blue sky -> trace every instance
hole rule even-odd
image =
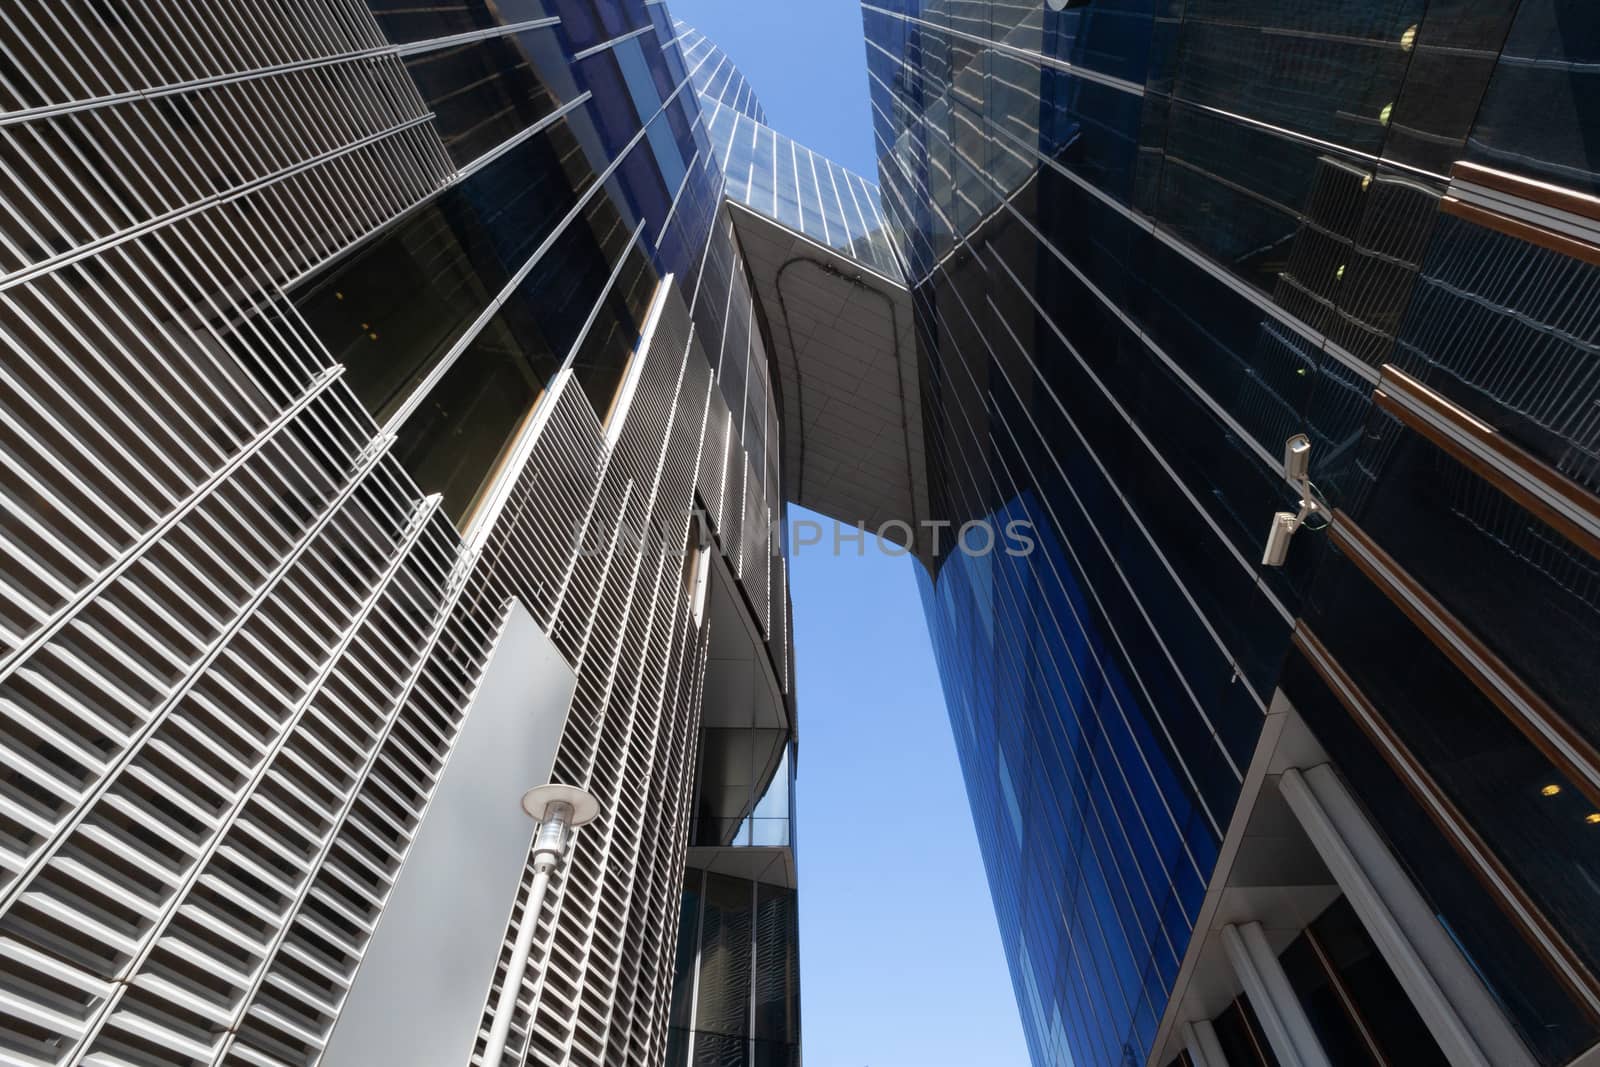
[[[667,0],[670,11],[714,40],[733,60],[755,88],[772,127],[876,183],[877,169],[867,85],[865,44],[858,0]]]
[[[792,562],[800,736],[797,789],[804,1057],[808,1067],[1025,1067],[1028,1060],[910,559],[887,557],[873,548],[858,557],[848,545],[837,559],[827,545],[802,549]],[[775,129],[877,181],[858,0],[669,0],[669,10],[718,42],[752,83]],[[790,521],[814,515],[795,508]]]
[[[1025,1067],[1028,1059],[918,594],[912,560],[881,555],[874,545],[861,557],[846,543],[839,558],[825,545],[801,548],[791,562],[797,656],[800,739],[797,792],[804,1059],[808,1067]],[[796,507],[790,519],[821,518]]]

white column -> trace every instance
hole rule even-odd
[[[1497,1006],[1332,768],[1325,764],[1305,771],[1290,769],[1280,777],[1279,790],[1449,1062],[1467,1067],[1528,1067],[1533,1061]]]
[[[1222,1049],[1211,1021],[1202,1019],[1184,1023],[1182,1029],[1182,1033],[1187,1053],[1194,1067],[1230,1067]]]
[[[1283,1067],[1332,1067],[1276,955],[1272,951],[1259,922],[1251,922],[1240,926],[1229,924],[1222,928],[1221,935],[1228,957],[1273,1050]]]

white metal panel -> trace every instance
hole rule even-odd
[[[535,826],[516,803],[527,788],[548,782],[576,681],[574,673],[522,604],[513,601],[473,702],[402,871],[344,1001],[322,1061],[330,1067],[364,1067],[377,1061],[393,1067],[435,1067],[468,1062],[506,924]],[[426,1026],[396,1025],[402,1019],[426,1020]]]

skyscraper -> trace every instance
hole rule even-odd
[[[1583,1064],[1600,1054],[1600,729],[1593,707],[1600,545],[1599,22],[1584,0],[1154,5],[1097,0],[872,0],[862,5],[882,190],[772,129],[750,83],[714,45],[652,1],[101,0],[87,4],[0,3],[0,556],[0,1060],[23,1065],[439,1065],[479,1060],[503,986],[510,987],[512,1063],[799,1065],[796,704],[783,511],[794,500],[914,552],[1025,1029],[1038,1064]],[[599,803],[535,910],[533,831],[516,798],[544,781],[585,787]],[[532,931],[534,967],[510,975],[520,932]],[[999,551],[992,531],[1018,521],[1033,537]],[[963,542],[968,523],[989,527],[988,551]]]
[[[1010,966],[1035,1065],[1591,1063],[1600,1031],[1600,729],[1592,701],[1598,616],[1600,305],[1600,21],[1583,0],[1488,3],[1126,3],[1101,0],[863,0],[884,207],[904,256],[918,340],[930,515],[954,522],[1028,518],[1039,533],[1032,555],[944,556],[923,575],[923,593]]]
[[[698,96],[664,6],[639,0],[446,4],[305,0],[272,4],[108,0],[91,4],[0,4],[0,117],[5,157],[0,225],[0,465],[0,1058],[11,1064],[468,1064],[479,1054],[517,932],[533,921],[535,963],[515,992],[508,1061],[657,1065],[665,1059],[686,862],[752,886],[762,978],[753,1027],[769,1062],[799,1062],[791,822],[793,670],[782,540],[779,409]],[[522,914],[533,872],[521,791],[549,780],[587,787],[603,813],[578,835],[537,916]]]

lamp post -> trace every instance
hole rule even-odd
[[[500,1067],[517,1000],[530,956],[534,934],[551,874],[563,861],[571,832],[593,820],[599,813],[599,802],[586,791],[574,786],[548,784],[530,789],[521,799],[522,809],[538,823],[533,848],[534,878],[523,914],[505,980],[495,1002],[490,1031],[482,1060],[483,1067]]]

